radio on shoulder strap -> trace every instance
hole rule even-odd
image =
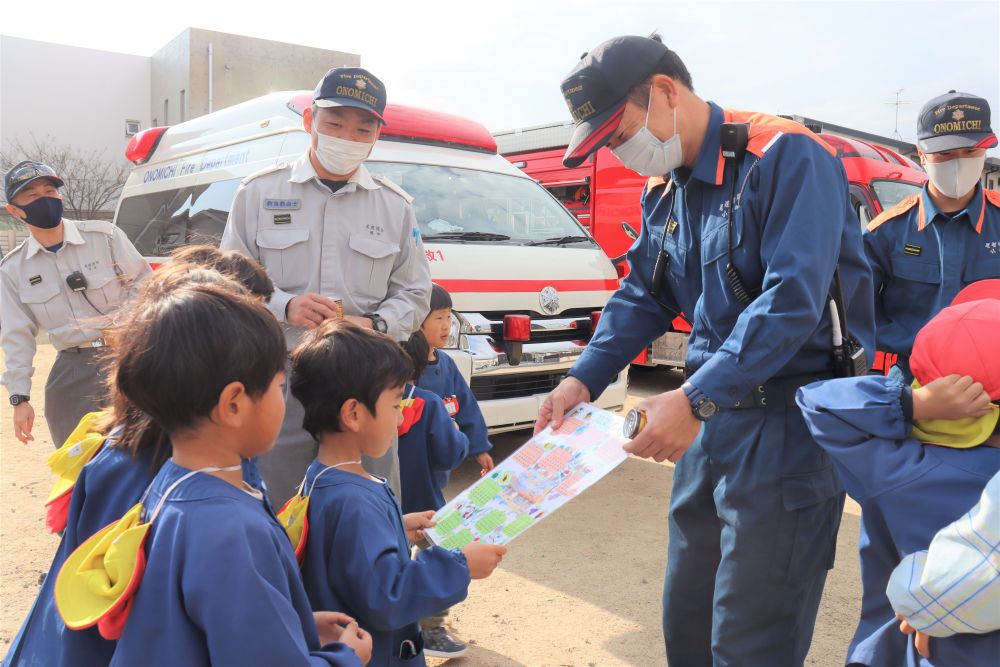
[[[736,188],[739,172],[739,164],[745,154],[749,135],[749,125],[745,123],[722,123],[720,130],[720,148],[730,176],[730,192],[727,213],[727,263],[725,271],[731,290],[738,303],[745,309],[761,293],[761,289],[748,287],[733,262],[733,231],[736,202]]]

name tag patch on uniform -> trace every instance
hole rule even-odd
[[[264,208],[267,210],[299,210],[301,206],[301,199],[269,199],[264,199]]]
[[[33,286],[36,285],[40,284],[42,282],[42,278],[39,274],[34,276],[29,277],[29,284]]]
[[[666,226],[666,234],[673,234],[678,227],[678,223],[676,219],[670,218]]]
[[[287,213],[282,214],[276,214],[273,216],[274,220],[274,224],[278,225],[291,223],[291,214]]]
[[[920,246],[912,244],[905,244],[904,249],[904,253],[908,255],[917,256],[921,255],[922,249]]]

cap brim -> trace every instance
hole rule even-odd
[[[973,301],[989,299],[1000,300],[1000,279],[986,279],[972,283],[960,291],[949,305],[953,306]]]
[[[577,167],[591,154],[606,144],[617,129],[624,112],[625,103],[624,101],[586,121],[582,122],[575,127],[574,132],[563,159],[564,166],[571,168]]]
[[[322,108],[343,107],[352,107],[367,111],[384,123],[386,122],[383,116],[370,106],[359,101],[347,99],[323,99],[312,102],[317,106]]]
[[[934,153],[965,148],[991,148],[997,146],[997,136],[991,132],[983,132],[979,133],[953,134],[936,136],[918,140],[917,145],[923,153]]]
[[[55,187],[60,188],[64,186],[64,181],[58,177],[48,176],[39,176],[28,181],[21,183],[11,192],[7,194],[7,202],[12,203],[13,198],[23,189],[35,181],[42,179],[49,180]]]

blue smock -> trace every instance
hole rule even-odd
[[[433,392],[443,400],[455,396],[458,402],[458,412],[454,418],[460,429],[469,439],[469,458],[492,450],[492,445],[488,438],[487,426],[481,410],[468,384],[449,355],[437,349],[436,360],[429,363],[416,382],[417,387]]]
[[[912,639],[902,634],[885,591],[893,569],[910,553],[927,549],[936,532],[966,514],[979,500],[986,484],[1000,469],[1000,449],[984,446],[960,449],[924,444],[911,437],[912,413],[908,387],[892,377],[868,376],[819,382],[799,389],[797,400],[812,435],[834,460],[849,494],[861,504],[862,516],[859,544],[863,593],[861,618],[847,653],[847,663],[877,666],[888,665],[995,665],[1000,657],[1000,632],[978,635],[967,634],[931,639],[931,660],[925,660],[915,652]]]
[[[155,475],[151,452],[143,451],[134,459],[127,450],[105,444],[83,468],[72,491],[66,527],[50,567],[31,609],[4,660],[3,667],[49,666],[95,667],[109,664],[116,643],[101,637],[96,626],[72,632],[66,628],[56,608],[53,590],[58,572],[66,558],[89,537],[121,517],[139,501]],[[244,479],[259,489],[261,482],[254,461],[244,461]]]
[[[468,455],[469,440],[455,425],[439,396],[433,392],[417,388],[413,392],[413,397],[424,402],[420,420],[412,424],[407,432],[399,436],[398,454],[401,479],[403,514],[439,509],[446,503],[437,476],[441,473],[446,474],[458,467]],[[403,396],[410,397],[412,386],[407,384]]]
[[[369,667],[426,664],[421,650],[416,657],[406,660],[399,659],[401,645],[408,641],[419,649],[422,645],[419,620],[462,601],[467,595],[470,577],[464,554],[438,547],[423,550],[412,560],[398,504],[388,484],[335,468],[319,475],[326,467],[317,460],[307,469],[305,489],[309,492],[309,531],[302,573],[312,608],[345,612],[373,635],[373,651]]]
[[[146,568],[112,659],[111,665],[177,666],[313,665],[355,667],[361,664],[355,652],[343,643],[320,645],[315,620],[298,571],[298,565],[288,537],[266,502],[214,476],[199,472],[173,489],[152,525],[146,540]],[[156,475],[144,506],[147,521],[167,489],[189,471],[168,460]]]

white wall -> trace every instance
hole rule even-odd
[[[125,133],[125,120],[140,120],[142,129],[150,127],[150,58],[82,48],[0,35],[0,146],[6,149],[11,139],[29,140],[31,132],[40,138],[49,136],[57,143],[70,144],[84,150],[105,151],[107,156],[123,160],[128,138]]]

